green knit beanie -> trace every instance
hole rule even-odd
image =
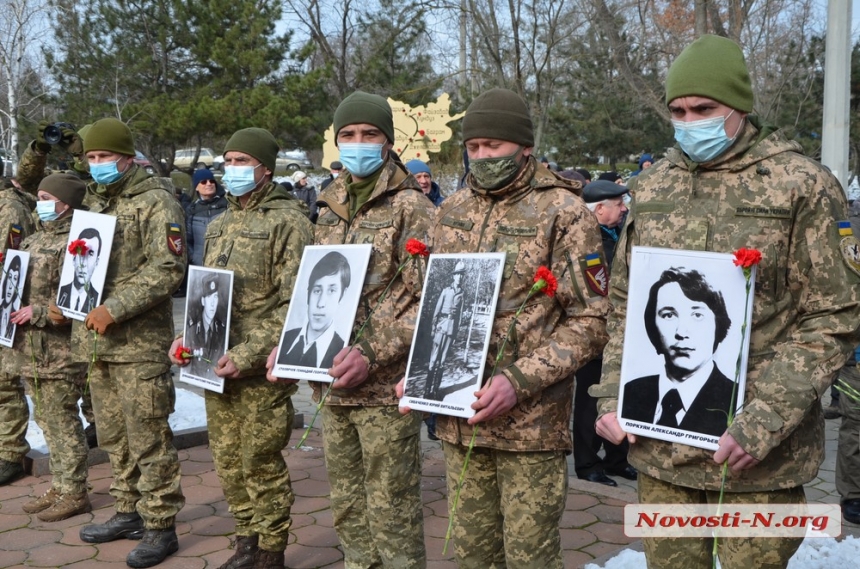
[[[267,169],[274,173],[276,166],[277,154],[279,150],[279,146],[273,135],[266,129],[252,127],[239,130],[232,135],[225,146],[224,155],[229,151],[237,151],[246,153],[260,161]]]
[[[390,143],[394,143],[394,133],[393,116],[391,108],[386,99],[380,96],[358,90],[346,97],[337,108],[334,115],[334,124],[335,138],[337,138],[337,133],[345,126],[352,124],[366,123],[378,127],[385,135]]]
[[[734,109],[747,113],[752,112],[754,99],[749,75],[742,50],[738,44],[729,39],[713,35],[703,35],[685,48],[670,66],[666,80],[666,104],[677,98],[688,96],[697,96],[710,98]]]
[[[75,175],[68,173],[55,173],[47,176],[39,183],[38,189],[52,195],[73,209],[79,209],[85,196],[86,188],[85,182]]]
[[[473,100],[466,111],[462,126],[463,141],[467,141],[474,138],[488,138],[513,142],[526,147],[534,147],[534,130],[529,110],[524,100],[516,93],[508,89],[494,88],[483,93]]]
[[[105,118],[94,122],[84,136],[84,153],[96,150],[109,151],[124,155],[135,156],[134,141],[129,127],[120,120],[113,118]]]

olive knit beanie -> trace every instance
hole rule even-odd
[[[238,151],[246,153],[260,161],[264,166],[272,172],[275,172],[277,155],[279,148],[278,143],[269,131],[261,128],[252,127],[239,130],[232,135],[225,146],[224,155],[229,151]]]
[[[385,135],[389,142],[394,143],[394,130],[392,110],[386,99],[380,96],[358,90],[346,97],[337,108],[334,115],[334,123],[335,139],[337,139],[337,134],[343,127],[351,124],[366,123],[378,127]]]
[[[684,49],[671,65],[666,78],[666,104],[679,97],[697,96],[710,98],[734,109],[747,113],[752,111],[754,101],[750,78],[742,50],[738,44],[729,39],[713,35],[703,35]]]
[[[464,142],[474,138],[489,138],[513,142],[526,147],[534,147],[534,133],[532,120],[526,103],[519,95],[508,89],[494,88],[483,93],[473,100],[466,111],[462,127]]]
[[[49,175],[42,179],[38,186],[38,190],[43,191],[55,197],[73,209],[79,209],[85,196],[86,186],[85,182],[75,175],[68,173],[55,173]]]
[[[135,156],[134,141],[129,127],[121,121],[115,118],[105,118],[97,121],[83,134],[85,153],[95,150],[109,151],[124,155]]]

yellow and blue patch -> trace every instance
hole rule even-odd
[[[184,242],[183,242],[181,229],[179,223],[167,223],[167,242],[168,248],[175,256],[181,256],[184,252]]]
[[[840,236],[848,236],[853,235],[853,231],[850,222],[851,221],[838,221],[838,231]]]

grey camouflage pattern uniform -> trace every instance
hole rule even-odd
[[[228,195],[228,210],[207,226],[204,266],[234,271],[228,355],[240,371],[240,379],[226,379],[223,395],[207,390],[205,396],[210,442],[217,471],[230,511],[236,520],[236,534],[240,536],[259,535],[259,547],[271,551],[282,551],[286,548],[291,522],[290,510],[294,501],[289,472],[281,451],[289,442],[294,412],[291,397],[297,390],[296,384],[270,383],[265,378],[265,363],[272,345],[276,343],[285,318],[304,247],[312,243],[313,229],[302,204],[279,185],[269,183],[252,194],[243,209],[236,197]]]
[[[175,391],[169,368],[168,350],[173,339],[172,294],[182,282],[187,260],[183,216],[169,179],[152,177],[135,164],[119,180],[107,186],[90,183],[83,203],[91,211],[116,217],[116,226],[102,298],[103,304],[115,322],[94,342],[95,332],[86,330],[83,322],[75,320],[72,326],[72,348],[74,361],[89,363],[95,350],[96,356],[89,379],[101,448],[108,453],[114,478],[109,492],[116,499],[115,510],[121,513],[139,512],[147,529],[165,529],[174,525],[174,518],[183,505],[178,457],[168,419],[175,405]],[[183,246],[179,255],[168,248],[168,235],[171,224],[179,229]]]
[[[0,381],[0,459],[19,463],[31,448],[25,439],[29,418],[29,411],[25,397],[23,381],[19,373],[2,362]],[[34,202],[32,197],[14,189],[0,190],[0,236],[3,240],[1,249],[4,254],[10,248],[19,248],[22,240],[35,232],[35,223],[33,217]],[[0,355],[5,362],[9,349],[0,347]]]
[[[446,199],[438,209],[433,228],[433,253],[467,253],[503,251],[507,253],[485,373],[489,376],[494,359],[514,315],[532,287],[538,267],[547,266],[559,282],[555,298],[540,293],[532,297],[517,322],[497,371],[507,377],[516,392],[517,403],[510,411],[480,425],[454,521],[455,551],[459,567],[562,567],[559,526],[567,492],[567,467],[564,454],[572,450],[570,428],[574,371],[601,353],[607,340],[605,319],[611,308],[604,289],[594,288],[587,283],[586,256],[596,253],[605,266],[600,231],[595,218],[578,196],[580,184],[558,178],[530,156],[521,171],[509,185],[491,192],[478,189],[472,176],[467,177],[468,186]],[[444,441],[450,506],[473,430],[464,419],[437,415],[437,435]]]
[[[369,378],[354,389],[332,391],[322,411],[326,463],[331,489],[331,502],[335,528],[344,550],[346,568],[351,569],[377,567],[422,568],[426,566],[420,486],[420,418],[419,414],[399,415],[394,387],[405,371],[424,272],[424,259],[408,262],[383,303],[373,313],[358,345],[369,367]],[[319,196],[320,212],[315,229],[316,244],[372,244],[373,248],[356,318],[353,336],[401,265],[409,256],[404,247],[408,239],[415,238],[425,242],[434,206],[423,194],[414,178],[395,160],[387,158],[371,195],[350,221],[346,185],[352,178],[348,175],[338,176]],[[312,382],[315,400],[320,398],[320,383]]]
[[[71,326],[56,327],[47,316],[48,305],[56,299],[72,219],[71,215],[64,219],[52,222],[41,222],[39,231],[24,240],[21,249],[30,253],[28,276],[23,292],[22,306],[32,306],[32,317],[29,324],[18,327],[12,350],[3,353],[6,363],[29,382],[34,395],[35,419],[44,432],[50,455],[52,487],[61,494],[80,494],[86,492],[87,466],[87,445],[78,411],[78,401],[84,388],[86,376],[86,364],[73,362],[71,352]]]
[[[860,312],[857,253],[849,263],[842,254],[857,245],[854,237],[840,237],[837,222],[847,219],[845,196],[835,178],[817,163],[799,154],[799,146],[751,116],[732,147],[716,160],[701,166],[688,162],[678,148],[670,149],[666,158],[638,176],[637,189],[627,224],[619,240],[611,281],[611,297],[616,310],[610,321],[610,341],[606,349],[601,384],[590,389],[590,394],[599,397],[599,414],[616,411],[627,296],[629,251],[633,245],[727,252],[743,247],[759,249],[763,256],[756,279],[745,406],[728,431],[746,452],[761,461],[757,466],[727,477],[726,492],[747,493],[746,501],[757,501],[755,493],[790,492],[815,477],[824,456],[824,424],[819,401],[857,343]],[[666,498],[659,490],[643,497],[643,474],[671,485],[714,492],[720,489],[721,469],[710,451],[640,436],[630,448],[629,460],[640,472],[640,502],[655,502]],[[799,544],[790,540],[744,540],[752,543],[736,562],[753,562],[746,555],[762,555],[762,547],[785,547],[768,555],[788,559]],[[645,540],[656,558],[665,559],[681,547],[674,540]],[[677,556],[677,567],[692,560]],[[735,547],[731,539],[721,556]]]

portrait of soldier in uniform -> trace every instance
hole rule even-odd
[[[0,302],[0,338],[9,341],[11,346],[11,341],[15,326],[11,320],[11,314],[20,307],[19,283],[22,281],[22,268],[21,257],[18,255],[12,256],[12,251],[9,250],[10,256],[2,283],[2,302]]]
[[[102,237],[97,229],[90,227],[81,231],[77,238],[85,242],[87,249],[86,253],[82,255],[74,255],[73,262],[73,276],[71,281],[61,285],[57,303],[59,307],[86,314],[98,305],[99,293],[92,283],[93,274],[98,265],[102,247]]]
[[[432,328],[433,332],[433,341],[429,364],[429,375],[424,393],[424,399],[438,399],[440,385],[447,355],[453,341],[457,336],[463,314],[464,293],[462,285],[463,274],[465,270],[465,264],[461,261],[456,264],[451,277],[451,284],[446,287],[439,296],[434,311]]]
[[[199,301],[194,300],[197,316],[190,315],[184,338],[187,346],[191,351],[192,357],[188,372],[192,375],[208,378],[216,379],[213,369],[226,350],[227,331],[224,314],[219,314],[219,303],[224,297],[224,285],[220,284],[222,279],[218,273],[206,272],[201,280]]]
[[[345,347],[345,340],[337,332],[333,324],[335,317],[340,311],[341,302],[351,282],[351,270],[347,257],[336,251],[331,251],[323,256],[314,266],[309,277],[307,289],[307,321],[303,326],[287,330],[283,337],[277,363],[283,365],[292,365],[315,368],[330,368],[337,353]]]
[[[720,437],[727,428],[727,414],[730,407],[735,406],[740,389],[736,390],[732,399],[734,382],[721,371],[714,360],[717,349],[726,338],[732,323],[723,294],[711,286],[700,271],[673,267],[664,271],[650,289],[644,313],[644,324],[647,335],[656,352],[664,358],[664,369],[658,373],[635,379],[625,383],[621,418]]]

